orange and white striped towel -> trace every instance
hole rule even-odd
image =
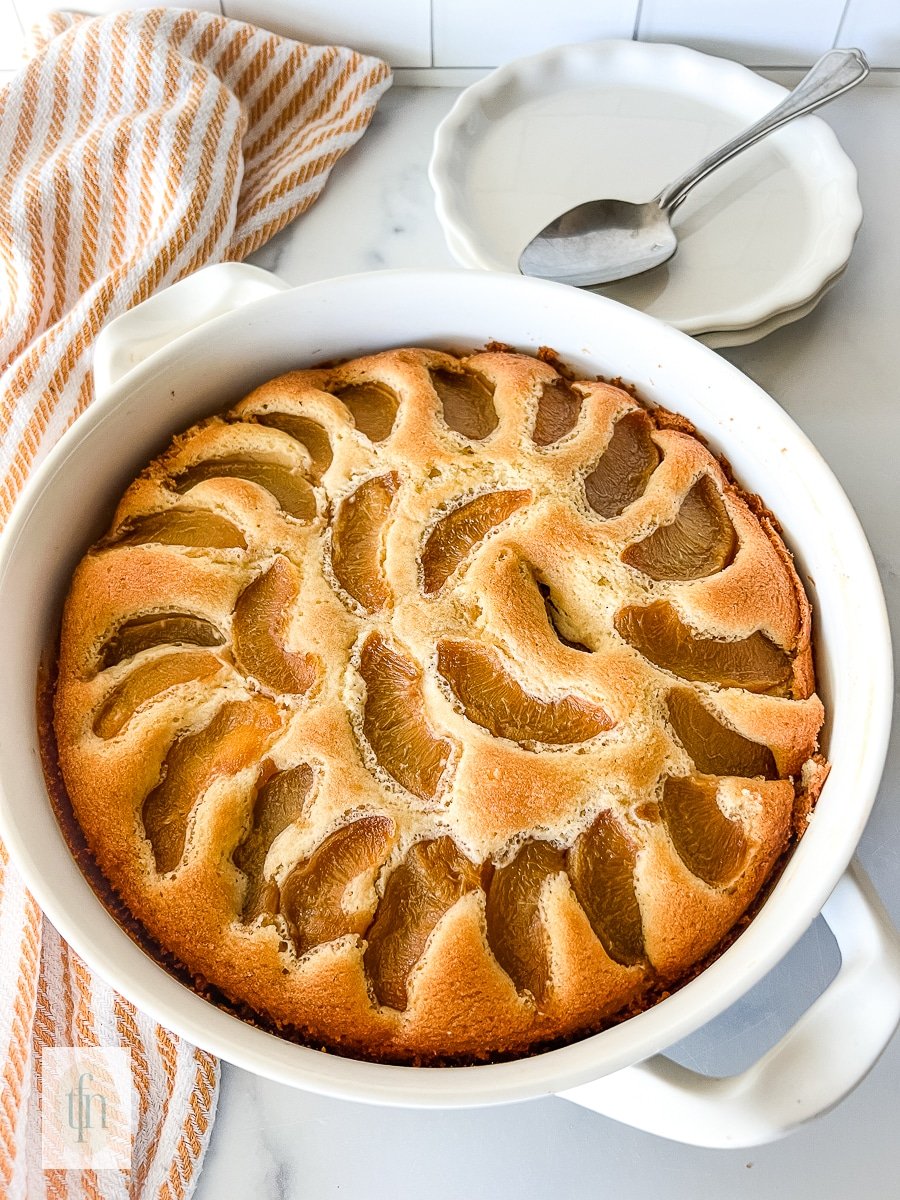
[[[344,48],[306,46],[239,22],[196,11],[152,9],[93,18],[54,13],[36,36],[33,58],[0,93],[0,515],[4,522],[29,471],[92,398],[91,355],[93,340],[102,323],[205,264],[245,257],[316,200],[334,163],[362,135],[391,76],[386,64]],[[96,978],[44,919],[0,844],[0,1197],[186,1197],[194,1188],[213,1121],[218,1083],[218,1062],[156,1025]],[[131,1171],[42,1171],[40,1149],[41,1049],[58,1046],[123,1046],[131,1051],[135,1137]]]

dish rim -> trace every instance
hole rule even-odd
[[[434,299],[432,321],[444,323],[448,301],[470,323],[471,295],[483,288],[493,297],[486,312],[521,292],[520,307],[539,325],[541,306],[564,312],[580,310],[591,328],[605,310],[613,329],[620,323],[650,337],[649,370],[670,354],[706,368],[708,386],[731,383],[760,416],[759,429],[778,439],[803,463],[807,485],[823,488],[835,525],[850,538],[844,557],[860,572],[851,612],[865,614],[866,634],[888,652],[870,655],[861,666],[869,681],[867,741],[856,767],[851,824],[837,841],[814,819],[758,915],[719,959],[666,1000],[616,1026],[563,1047],[524,1059],[466,1067],[407,1068],[342,1058],[282,1040],[212,1006],[143,953],[96,898],[56,830],[63,853],[50,872],[41,871],[37,832],[28,816],[32,798],[23,781],[29,753],[5,736],[9,715],[0,720],[0,832],[38,902],[61,933],[103,978],[161,1023],[226,1060],[279,1081],[332,1096],[398,1106],[456,1107],[524,1100],[601,1077],[665,1048],[724,1010],[787,953],[817,913],[850,860],[875,799],[891,726],[892,672],[887,614],[874,560],[853,508],[818,451],[776,402],[727,361],[659,321],[610,300],[555,284],[504,274],[401,270],[350,275],[306,285],[262,299],[180,336],[167,349],[147,359],[90,406],[38,466],[25,487],[0,543],[0,616],[6,609],[15,556],[42,499],[73,457],[109,422],[127,423],[130,409],[139,408],[142,390],[168,389],[173,369],[207,358],[216,342],[233,352],[241,337],[277,338],[277,320],[294,327],[299,309],[320,321],[347,312],[349,296],[365,312],[376,302],[390,311],[390,295],[404,297],[417,321],[421,288],[428,287]],[[14,626],[0,618],[0,652],[15,653]],[[71,883],[84,903],[67,908],[62,895]],[[580,352],[564,346],[562,360],[577,358]],[[447,340],[462,343],[464,337],[447,333]],[[355,329],[341,339],[361,338]]]

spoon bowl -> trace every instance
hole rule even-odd
[[[779,105],[748,128],[700,161],[651,200],[639,204],[618,199],[601,199],[580,204],[551,221],[527,245],[517,260],[520,273],[577,286],[603,285],[643,273],[666,262],[677,250],[677,237],[669,222],[672,214],[696,184],[731,159],[789,121],[817,109],[860,83],[870,71],[864,55],[857,48],[827,51]]]
[[[580,286],[609,283],[647,271],[667,261],[677,250],[677,238],[666,213],[656,200],[640,203],[608,199],[585,202],[569,210],[548,225],[524,250],[519,260],[520,271],[524,274]]]

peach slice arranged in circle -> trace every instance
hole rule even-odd
[[[246,548],[246,539],[238,527],[224,517],[205,509],[178,507],[133,518],[124,526],[115,540],[117,544],[126,545],[158,544],[199,548]]]
[[[544,997],[550,977],[550,956],[540,910],[541,894],[546,877],[564,871],[563,853],[545,841],[531,841],[524,844],[512,862],[494,872],[487,892],[486,917],[488,942],[497,960],[520,991],[527,990],[539,1001]]]
[[[718,489],[708,475],[703,475],[693,486],[687,494],[673,522],[660,526],[646,538],[626,548],[621,555],[622,561],[656,580],[689,580],[702,578],[721,571],[731,563],[737,550],[737,537]]]
[[[223,478],[238,478],[254,484],[269,492],[287,515],[306,522],[313,520],[317,512],[315,495],[309,483],[297,469],[255,453],[211,458],[192,465],[176,475],[172,481],[176,491],[183,494],[202,482]]]
[[[201,646],[218,646],[224,642],[223,636],[213,623],[192,613],[178,612],[166,612],[142,615],[123,622],[101,645],[98,656],[100,670],[107,669],[146,650],[162,644],[191,644]]]
[[[371,633],[362,648],[360,669],[367,691],[363,715],[363,731],[380,766],[403,787],[423,800],[431,800],[436,794],[452,748],[451,743],[433,732],[425,714],[421,672],[414,661],[386,643],[379,633]]]
[[[348,886],[363,874],[374,875],[388,853],[393,833],[393,822],[384,815],[371,815],[354,820],[336,830],[322,842],[308,859],[293,868],[281,887],[280,911],[284,916],[297,953],[302,955],[316,946],[349,934],[363,935],[370,922],[372,909],[346,911],[343,902]]]
[[[620,822],[610,811],[604,811],[576,841],[567,856],[567,868],[574,892],[595,934],[611,959],[623,965],[630,966],[641,962],[645,958],[642,916],[635,892],[634,877],[637,849]]]
[[[312,474],[315,479],[320,479],[331,463],[333,457],[330,440],[324,428],[317,422],[301,414],[273,411],[254,414],[253,418],[257,424],[277,429],[287,434],[307,448],[311,458]]]
[[[714,888],[728,884],[738,875],[745,863],[748,851],[747,839],[741,824],[726,817],[717,803],[718,780],[713,777],[668,777],[664,783],[660,809],[663,820],[676,851],[688,869],[697,877]]]
[[[261,771],[260,784],[253,803],[251,828],[234,853],[233,862],[247,877],[247,889],[244,899],[241,916],[244,923],[250,924],[260,915],[274,916],[278,911],[278,888],[274,881],[264,879],[263,870],[266,857],[275,839],[290,825],[299,819],[313,783],[313,772],[306,763],[278,772],[268,761]]]
[[[580,697],[569,695],[554,699],[545,699],[527,692],[508,671],[498,653],[475,643],[445,640],[438,644],[438,669],[449,685],[469,720],[488,730],[494,736],[507,738],[520,744],[541,743],[560,745],[580,743],[612,728],[613,722],[599,705]]]
[[[492,492],[481,495],[453,510],[439,520],[427,538],[421,557],[425,594],[432,595],[438,591],[457,567],[491,530],[504,521],[531,499],[531,492],[526,490]]]
[[[667,708],[671,725],[680,742],[692,759],[697,770],[702,774],[748,778],[761,776],[768,780],[778,779],[778,773],[774,757],[768,746],[744,737],[721,723],[688,688],[672,689],[667,698]]]
[[[390,591],[383,571],[384,534],[393,501],[399,486],[399,477],[394,471],[384,475],[366,480],[340,503],[333,525],[331,558],[334,575],[341,587],[369,613],[377,612],[390,601]]]
[[[755,692],[785,693],[793,672],[791,656],[759,631],[743,639],[727,640],[695,634],[681,619],[672,605],[665,601],[656,601],[645,607],[627,606],[616,614],[614,623],[619,634],[646,658],[657,666],[690,681],[713,683],[726,687],[736,687]]]
[[[573,429],[579,418],[582,406],[582,398],[576,390],[561,379],[543,385],[539,398],[532,436],[534,443],[541,446],[553,444]]]
[[[647,413],[642,410],[632,410],[620,418],[615,424],[610,442],[596,466],[585,478],[584,483],[586,500],[590,507],[601,516],[608,518],[619,516],[627,507],[643,495],[651,477],[660,460],[659,452],[651,436],[653,425]]]
[[[232,640],[235,657],[240,667],[265,687],[276,693],[305,694],[315,681],[317,672],[315,656],[305,653],[297,653],[287,650],[284,643],[286,626],[299,589],[295,569],[286,558],[278,556],[269,569],[252,581],[238,597],[233,616]]]
[[[369,381],[344,387],[332,393],[345,405],[352,417],[355,425],[370,441],[377,443],[387,438],[392,430],[399,405],[399,399],[392,389],[379,382]]]
[[[373,923],[366,936],[368,943],[364,958],[365,967],[378,1003],[403,1011],[408,1005],[407,985],[409,974],[424,952],[429,938],[439,921],[460,898],[481,886],[479,869],[464,856],[450,837],[444,836],[433,840],[418,842],[411,847],[405,858],[389,877]]]
[[[442,407],[443,418],[449,428],[471,440],[482,440],[496,429],[498,421],[493,399],[493,386],[479,373],[468,371],[456,372],[444,369],[430,370],[431,381]]]
[[[281,719],[276,705],[262,696],[245,701],[231,701],[223,704],[209,723],[198,731],[178,738],[167,753],[161,772],[161,782],[144,798],[142,816],[145,834],[152,847],[157,870],[162,874],[179,866],[184,853],[188,822],[196,803],[216,780],[236,774],[258,761],[275,734],[281,727]]]
[[[223,665],[217,657],[205,651],[187,651],[167,654],[143,664],[133,671],[109,693],[95,716],[92,729],[100,738],[109,739],[116,736],[128,723],[138,710],[162,694],[181,684],[211,678]]]

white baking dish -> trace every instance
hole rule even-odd
[[[35,472],[5,532],[0,557],[0,653],[7,691],[0,719],[0,835],[48,916],[85,960],[132,1001],[187,1039],[246,1069],[327,1095],[397,1106],[449,1107],[509,1102],[555,1093],[631,1124],[686,1142],[712,1146],[745,1145],[773,1139],[834,1104],[864,1076],[890,1038],[900,1018],[900,944],[882,908],[851,859],[875,797],[890,731],[892,691],[890,642],[884,603],[871,553],[850,504],[820,456],[778,405],[732,366],[691,339],[631,309],[564,286],[481,272],[382,272],[327,281],[292,290],[257,269],[231,264],[206,269],[110,324],[96,346],[96,400]],[[825,747],[833,765],[812,822],[771,895],[747,930],[701,975],[651,1010],[578,1043],[518,1061],[458,1068],[411,1068],[352,1061],[286,1042],[209,1005],[146,956],[106,912],[72,860],[46,798],[37,747],[35,688],[39,658],[53,638],[60,602],[77,559],[107,524],[114,502],[139,468],[164,446],[172,432],[223,406],[277,372],[395,345],[480,346],[490,339],[531,351],[548,344],[578,370],[625,378],[646,398],[686,414],[730,461],[743,486],[760,493],[780,518],[814,603],[817,618],[819,683],[829,714]],[[757,982],[798,940],[822,909],[842,952],[842,968],[827,990],[778,1045],[750,1070],[729,1080],[708,1080],[655,1055],[722,1011]]]

